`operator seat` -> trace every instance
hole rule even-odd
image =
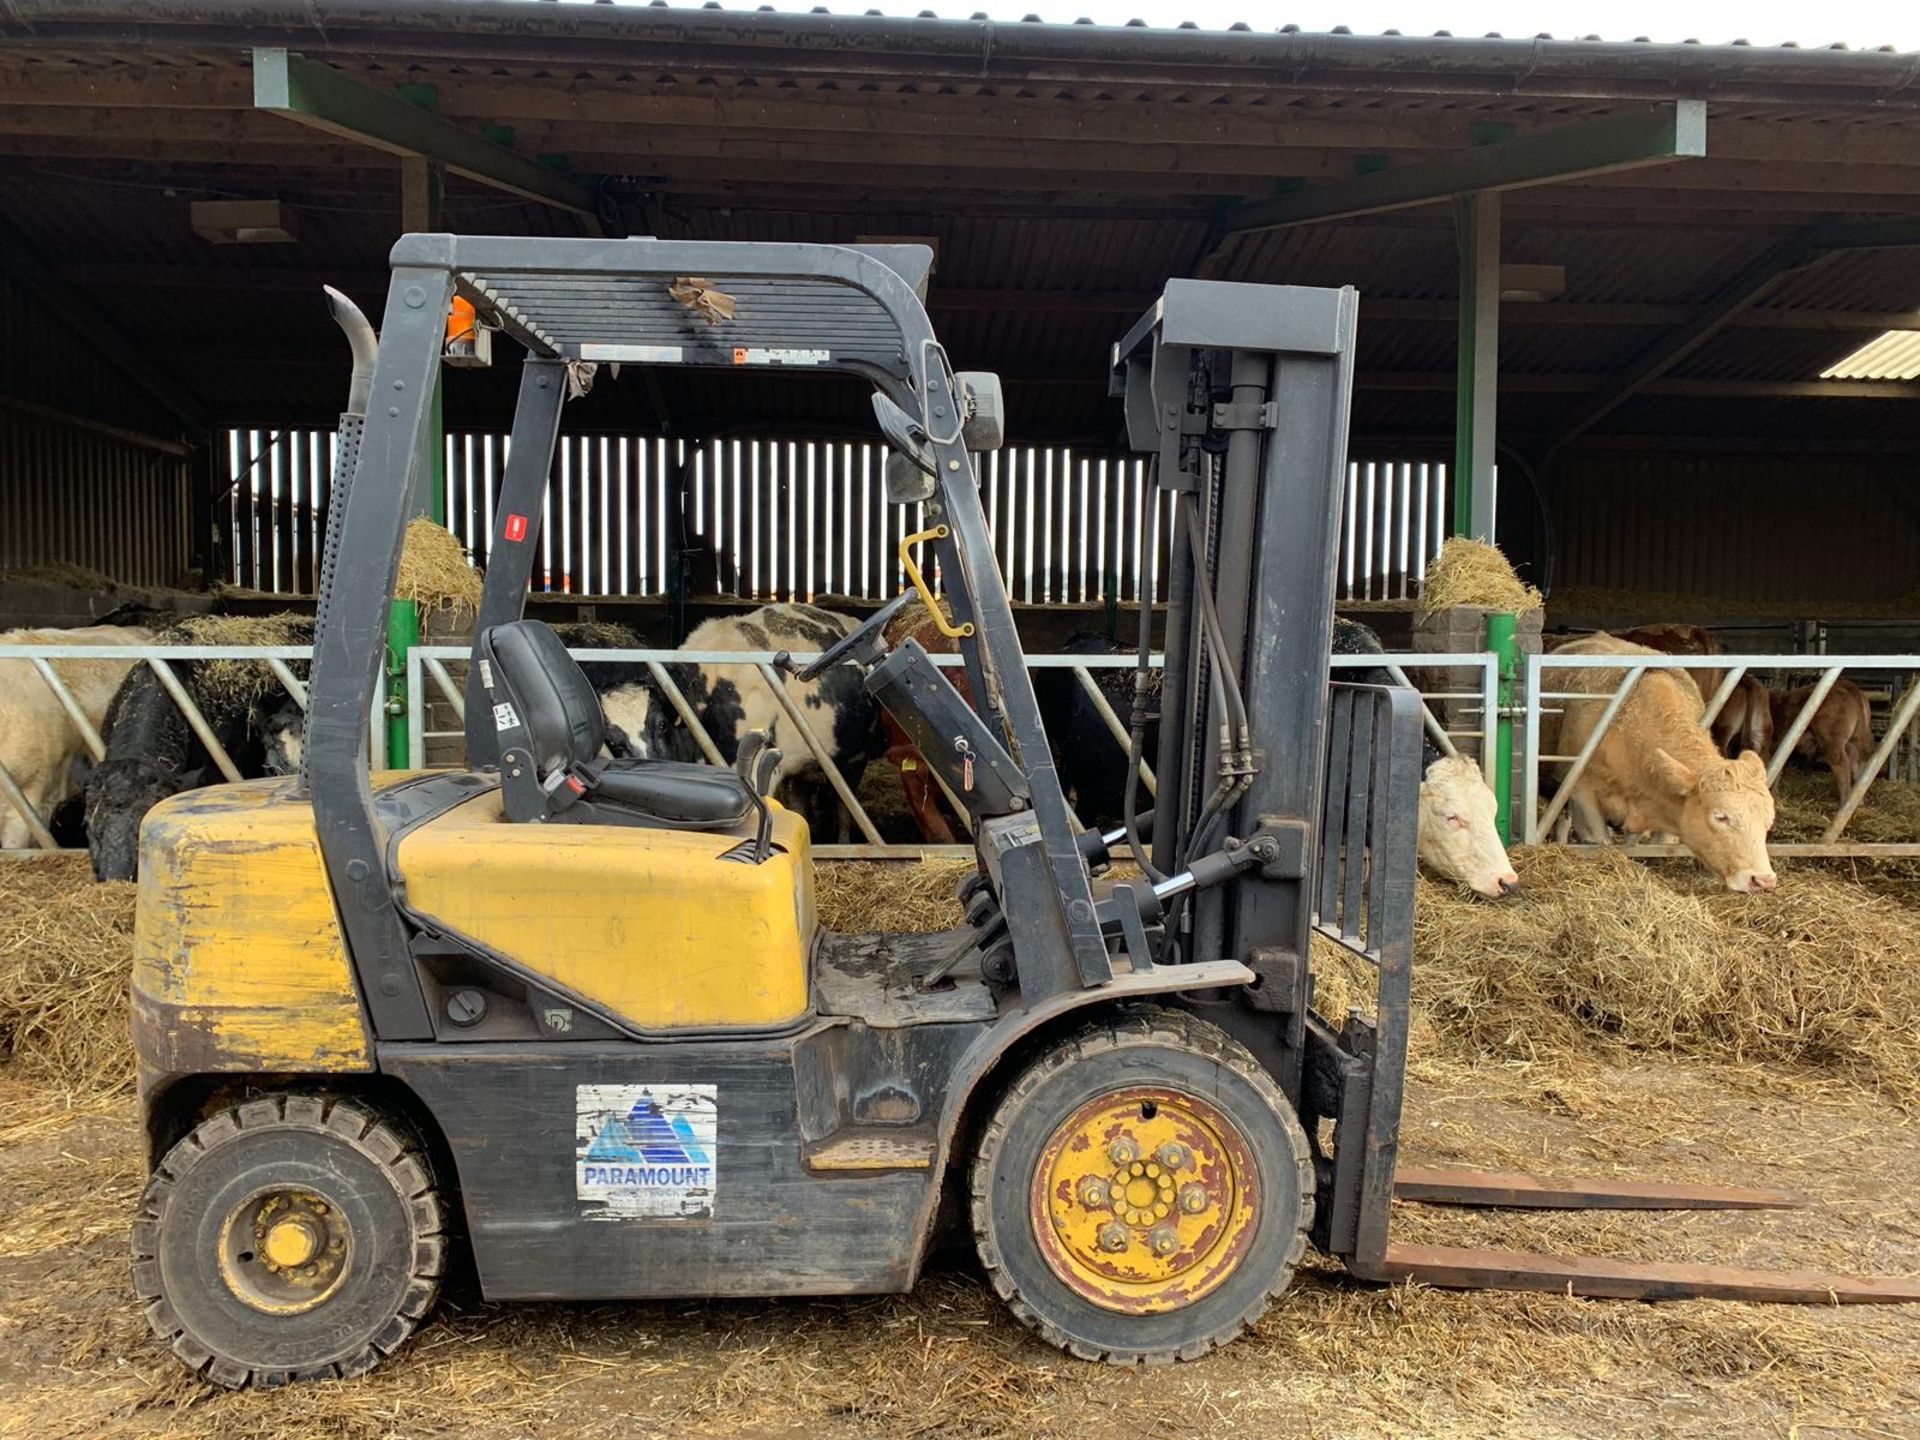
[[[506,812],[511,821],[628,825],[702,831],[732,830],[762,803],[737,773],[701,764],[633,758],[626,736],[607,723],[595,691],[558,636],[543,621],[521,620],[488,628],[478,642],[480,678],[492,706]]]

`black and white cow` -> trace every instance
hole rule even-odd
[[[151,668],[141,664],[126,676],[107,711],[105,730],[106,756],[89,774],[86,784],[86,831],[95,876],[103,881],[136,879],[140,826],[149,810],[163,798],[222,779],[211,757]],[[173,661],[172,668],[243,777],[290,773],[298,768],[303,720],[299,707],[267,667],[255,661]],[[288,616],[276,644],[307,644],[312,638],[312,620]],[[194,635],[162,632],[156,643],[194,643]]]
[[[765,731],[783,756],[772,783],[777,797],[804,816],[817,842],[846,836],[850,822],[804,737],[798,735],[761,672],[752,664],[674,663],[665,667],[722,756],[732,764],[749,731]],[[867,764],[886,750],[878,704],[867,694],[858,667],[836,666],[808,683],[783,676],[784,688],[804,717],[815,741],[857,792]],[[738,616],[717,617],[696,626],[680,649],[695,652],[822,652],[857,627],[857,619],[802,603],[775,603]],[[630,672],[627,682],[600,694],[607,720],[624,730],[641,757],[698,761],[705,754],[671,702],[649,674]]]

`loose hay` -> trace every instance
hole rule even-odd
[[[1492,544],[1460,537],[1447,539],[1438,557],[1429,565],[1418,603],[1418,613],[1424,617],[1445,609],[1463,606],[1518,613],[1538,608],[1544,603],[1540,590],[1521,581],[1502,552]]]
[[[471,563],[459,540],[448,529],[425,517],[415,517],[407,526],[394,591],[395,599],[414,601],[424,612],[455,611],[470,617],[478,614],[483,588],[483,579]]]
[[[0,1051],[10,1072],[89,1092],[124,1088],[133,1080],[127,1009],[135,885],[125,883],[94,884],[85,855],[0,863]]]
[[[867,863],[831,862],[818,865],[815,876],[816,909],[821,924],[832,930],[848,933],[883,931],[937,931],[962,924],[965,918],[955,895],[956,887],[976,868],[970,860],[927,860]]]
[[[1418,892],[1414,994],[1441,1046],[1524,1059],[1546,1052],[1637,1050],[1729,1062],[1774,1061],[1859,1075],[1900,1096],[1920,1095],[1920,968],[1920,912],[1834,876],[1793,866],[1775,893],[1737,896],[1691,866],[1648,867],[1616,853],[1578,854],[1550,846],[1513,851],[1523,890],[1509,900],[1490,905],[1423,877]]]
[[[314,634],[314,618],[288,611],[264,616],[240,615],[194,615],[179,619],[156,635],[155,644],[225,646],[295,646],[311,644]],[[225,707],[242,708],[278,689],[281,683],[266,664],[253,660],[219,659],[193,663],[190,688],[197,698],[211,699]],[[306,662],[297,663],[296,675],[302,673]]]
[[[1915,1412],[1913,1307],[1844,1311],[1687,1302],[1651,1306],[1540,1295],[1457,1294],[1343,1281],[1314,1259],[1248,1338],[1200,1364],[1131,1375],[1067,1359],[1029,1338],[970,1267],[937,1266],[909,1297],[479,1306],[456,1297],[373,1377],[266,1394],[218,1393],[192,1380],[148,1331],[125,1286],[126,1227],[143,1182],[132,1102],[126,1094],[77,1104],[47,1084],[116,1086],[123,1078],[131,886],[94,887],[82,860],[0,864],[0,1408],[26,1434],[134,1440],[164,1433],[250,1440],[300,1433],[342,1440],[571,1440],[612,1435],[1075,1436],[1124,1416],[1137,1433],[1325,1437],[1908,1432]],[[1540,1040],[1514,1041],[1508,1029],[1543,1024],[1588,1054],[1572,1062],[1601,1106],[1592,1128],[1614,1149],[1698,1136],[1699,1178],[1741,1179],[1733,1158],[1782,1154],[1763,1182],[1790,1186],[1833,1174],[1832,1193],[1813,1210],[1758,1217],[1535,1217],[1485,1219],[1401,1206],[1396,1223],[1438,1243],[1545,1243],[1673,1258],[1913,1269],[1913,1151],[1898,1117],[1844,1085],[1801,1093],[1790,1102],[1765,1070],[1747,1108],[1764,1105],[1777,1123],[1757,1125],[1732,1149],[1714,1104],[1741,1110],[1736,1083],[1719,1067],[1601,1070],[1595,1046],[1679,1050],[1705,1031],[1716,1002],[1740,1021],[1739,989],[1757,966],[1782,968],[1789,986],[1836,967],[1826,952],[1863,943],[1858,889],[1841,880],[1783,873],[1777,896],[1716,895],[1710,878],[1557,852],[1519,851],[1526,893],[1494,906],[1423,885],[1417,997],[1462,1026],[1438,1081],[1416,1082],[1404,1137],[1419,1152],[1430,1136],[1458,1128],[1497,1163],[1534,1163],[1531,1131],[1498,1129],[1516,1110],[1489,1055],[1528,1055]],[[821,918],[839,927],[940,928],[958,919],[951,891],[970,862],[823,864]],[[1703,934],[1747,948],[1701,985],[1699,955],[1683,955],[1686,977],[1648,993],[1646,972]],[[1886,1009],[1912,1016],[1913,982],[1886,991]],[[1557,1144],[1546,1164],[1577,1170],[1585,1162]],[[1830,1004],[1844,989],[1803,992],[1805,1004]],[[1357,1004],[1371,992],[1357,965],[1349,977]]]

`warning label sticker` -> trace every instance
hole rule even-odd
[[[711,1084],[629,1085],[581,1085],[576,1087],[576,1193],[586,1219],[602,1220],[703,1218],[712,1216],[717,1177],[717,1086]]]
[[[733,351],[733,364],[738,365],[816,365],[830,363],[833,353],[826,349],[737,347]]]
[[[673,364],[682,361],[684,352],[682,346],[597,342],[583,342],[579,348],[581,361]]]
[[[493,712],[497,732],[509,730],[519,724],[517,713],[511,703],[502,702],[494,705]]]

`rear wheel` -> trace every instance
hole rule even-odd
[[[436,1299],[445,1259],[442,1207],[423,1156],[400,1131],[356,1104],[318,1095],[288,1094],[251,1101],[213,1115],[168,1152],[149,1183],[132,1233],[135,1289],[151,1326],[187,1365],[219,1384],[237,1388],[363,1374],[403,1342]]]
[[[979,1253],[991,1281],[1018,1318],[1050,1342],[1080,1357],[1127,1365],[1195,1358],[1241,1334],[1287,1286],[1304,1247],[1312,1212],[1313,1172],[1306,1138],[1281,1090],[1250,1053],[1220,1030],[1183,1013],[1155,1008],[1068,1039],[1024,1072],[1002,1100],[979,1144],[972,1177],[972,1215]]]

